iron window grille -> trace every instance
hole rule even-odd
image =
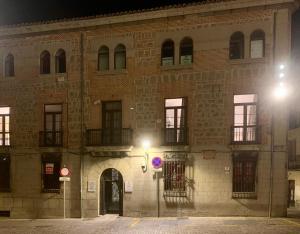
[[[163,166],[164,186],[164,196],[171,197],[179,197],[186,196],[186,182],[185,169],[186,165],[185,164],[185,160],[165,160]]]
[[[0,157],[0,192],[10,192],[10,156],[6,154],[1,154]]]
[[[42,192],[53,193],[59,193],[60,191],[60,180],[59,182],[61,163],[61,154],[57,153],[45,153],[43,154],[42,155]]]
[[[257,152],[235,152],[237,153],[233,153],[233,190],[232,197],[235,198],[245,198],[245,199],[253,198],[255,199],[257,197],[256,192],[256,173],[257,160],[258,156]]]

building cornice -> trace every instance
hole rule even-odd
[[[190,15],[197,14],[204,14],[232,10],[277,5],[292,4],[296,6],[300,2],[297,0],[223,0],[225,1],[216,0],[214,1],[207,1],[199,3],[178,5],[140,11],[122,12],[110,15],[102,15],[69,19],[65,19],[56,21],[51,21],[5,26],[0,27],[0,38],[8,38],[36,34],[40,34],[61,31],[74,31],[100,26],[129,23],[133,22],[158,19],[163,18],[167,18]]]

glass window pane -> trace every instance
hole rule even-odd
[[[99,57],[99,70],[108,70],[109,68],[109,58],[108,54],[100,54]]]
[[[45,112],[61,112],[62,110],[62,105],[60,104],[55,104],[51,105],[51,104],[49,105],[45,105]]]
[[[10,114],[10,107],[0,107],[0,114]]]
[[[247,123],[248,127],[250,125],[256,125],[256,105],[247,105]]]
[[[115,69],[125,69],[126,67],[126,56],[125,52],[116,52],[115,55]]]
[[[183,106],[183,98],[179,98],[175,99],[165,99],[165,107],[178,107]]]
[[[243,126],[244,122],[244,106],[235,106],[234,109],[234,126]]]
[[[3,116],[0,116],[0,132],[4,132],[3,125]]]
[[[46,124],[45,128],[46,126],[46,131],[52,131],[53,129],[53,115],[46,115],[46,119],[45,122],[46,120],[45,126]]]
[[[263,53],[264,47],[263,49],[264,45],[262,44],[264,44],[263,40],[255,40],[251,41],[251,58],[262,58],[264,56]]]
[[[11,134],[7,133],[5,135],[5,145],[10,145],[10,135]]]
[[[257,102],[257,95],[255,94],[247,94],[245,95],[234,95],[234,103],[252,103]]]
[[[9,116],[5,116],[5,132],[9,132],[9,122],[10,124],[9,120]]]
[[[166,112],[166,128],[174,128],[175,114],[175,113],[174,109],[167,109]]]

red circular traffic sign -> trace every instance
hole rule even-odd
[[[64,177],[71,175],[70,174],[70,170],[66,167],[64,167],[60,169],[60,175]]]

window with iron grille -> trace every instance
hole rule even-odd
[[[0,107],[0,146],[9,146],[10,144],[10,107]]]
[[[168,161],[164,161],[163,167],[164,181],[164,194],[168,196],[181,196],[185,194],[186,190],[186,183],[185,178],[186,180],[185,173],[185,161],[183,160],[166,160]]]
[[[165,118],[164,139],[164,144],[168,145],[177,144],[187,144],[187,131],[186,114],[187,116],[186,103],[187,102],[186,98],[176,98],[172,99],[165,99]]]
[[[106,46],[101,46],[98,52],[98,70],[101,71],[109,70],[109,48]]]
[[[180,64],[191,64],[193,61],[193,42],[191,38],[185,37],[180,43]]]
[[[6,154],[0,154],[0,192],[9,192],[10,190],[10,156]]]
[[[63,49],[59,49],[56,54],[55,57],[55,67],[56,73],[65,73],[66,71],[66,53]]]
[[[233,198],[256,198],[256,176],[257,156],[258,158],[257,152],[237,152],[233,154]]]
[[[261,30],[257,30],[253,32],[250,37],[250,57],[253,58],[263,58],[265,55],[265,35],[264,31]]]
[[[247,94],[245,95],[234,95],[234,125],[232,131],[233,132],[232,137],[233,137],[232,141],[236,143],[238,142],[245,143],[253,143],[257,142],[258,138],[257,123],[257,94]]]
[[[122,69],[126,69],[126,47],[122,44],[120,44],[115,48],[114,53],[114,68],[117,70]]]
[[[59,182],[61,163],[61,154],[55,153],[46,153],[42,155],[42,191],[45,192],[59,192],[60,190],[60,180]]]

